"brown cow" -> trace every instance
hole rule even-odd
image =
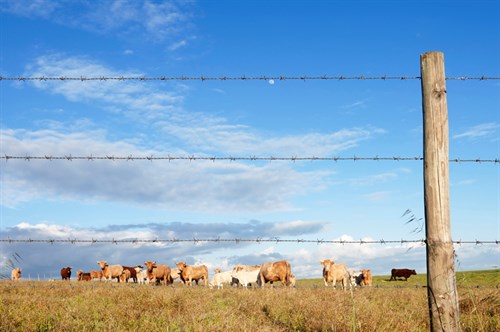
[[[91,281],[92,277],[91,278],[91,273],[86,273],[82,270],[78,270],[77,273],[77,280],[80,281]]]
[[[13,269],[12,268],[11,275],[11,280],[20,280],[21,278],[21,268],[17,267]]]
[[[147,273],[147,278],[149,282],[150,283],[154,281],[155,283],[158,282],[163,281],[163,284],[166,285],[172,283],[171,274],[171,270],[169,266],[160,264],[156,264],[156,261],[147,261],[143,264],[145,264]]]
[[[282,285],[287,286],[292,286],[292,276],[290,264],[287,260],[281,260],[283,261],[272,262],[274,263],[266,262],[261,266],[257,280],[257,284],[262,287],[268,282],[271,284],[276,281],[281,281]]]
[[[110,265],[105,261],[97,261],[97,263],[101,268],[104,278],[110,281],[116,278],[118,283],[119,281],[120,283],[120,277],[123,271],[123,266],[119,265]]]
[[[183,280],[189,287],[194,279],[197,284],[199,279],[203,279],[205,286],[208,286],[208,269],[205,265],[193,266],[189,266],[184,262],[177,262],[176,265],[180,271],[181,280]]]
[[[323,277],[325,286],[328,286],[328,282],[332,282],[332,287],[336,287],[336,281],[340,281],[342,285],[342,289],[345,290],[347,289],[347,286],[351,287],[351,283],[349,282],[350,276],[348,271],[345,265],[341,263],[336,264],[333,260],[325,259],[327,260],[320,261],[320,264],[324,266],[323,271]]]
[[[61,269],[60,272],[63,281],[64,280],[70,280],[71,275],[71,271],[72,267],[65,267]]]
[[[405,269],[392,269],[391,272],[391,276],[390,281],[395,280],[393,281],[399,280],[396,278],[400,277],[405,278],[405,282],[411,275],[416,275],[416,271],[415,270]]]

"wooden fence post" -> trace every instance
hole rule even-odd
[[[454,250],[451,236],[449,194],[449,150],[448,118],[444,64],[444,55],[440,52],[431,52],[420,55],[424,138],[424,193],[426,237],[428,301],[431,331],[459,331],[459,312],[454,263]]]

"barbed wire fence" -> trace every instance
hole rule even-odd
[[[321,157],[311,156],[307,157],[297,156],[286,157],[280,156],[250,156],[246,157],[238,156],[197,156],[193,155],[189,156],[156,156],[152,155],[148,156],[132,156],[134,155],[122,156],[109,155],[103,156],[95,156],[91,155],[85,156],[75,156],[70,154],[62,156],[44,155],[26,155],[22,156],[18,155],[6,155],[0,156],[0,160],[23,160],[27,161],[36,160],[45,160],[49,161],[56,160],[63,160],[72,161],[83,160],[92,161],[99,160],[122,161],[213,161],[281,161],[288,161],[292,162],[309,161],[331,161],[335,162],[350,161],[423,161],[423,157],[381,157],[377,156],[371,157],[360,157],[356,156],[348,157]],[[452,163],[489,163],[500,164],[500,158],[488,159],[477,158],[471,159],[453,158],[448,161]]]
[[[101,243],[108,244],[124,244],[128,243],[133,244],[170,243],[190,243],[197,244],[206,242],[223,243],[254,243],[258,244],[263,243],[294,243],[324,244],[337,244],[344,245],[355,244],[359,245],[378,244],[382,245],[397,244],[415,244],[426,245],[426,239],[406,240],[408,239],[392,240],[344,240],[304,239],[256,238],[257,239],[241,238],[202,238],[180,239],[175,238],[169,239],[79,239],[75,238],[61,239],[34,239],[30,238],[18,239],[20,238],[12,239],[8,238],[6,239],[0,239],[0,243],[39,243],[54,244],[58,243],[81,244],[97,244]],[[500,245],[500,240],[479,240],[455,240],[451,242],[456,245],[469,244],[478,245],[489,244]]]
[[[142,76],[84,76],[78,76],[26,76],[10,77],[0,76],[0,81],[79,81],[83,82],[88,81],[203,81],[267,81],[271,80],[278,81],[302,81],[333,80],[340,81],[347,80],[403,80],[421,80],[421,76],[366,76],[330,75],[312,76],[308,75],[298,76],[242,76],[158,76],[154,77]],[[483,76],[467,76],[445,77],[449,81],[479,81],[500,80],[500,77],[481,75]]]
[[[9,77],[0,75],[0,82],[98,82],[115,81],[119,82],[132,81],[142,82],[163,81],[263,81],[344,81],[352,80],[367,81],[391,81],[421,80],[421,76],[374,76],[324,75],[316,76],[310,75],[288,76],[284,75],[240,76],[158,76],[154,77],[142,76],[54,76],[25,76]],[[43,155],[2,155],[0,159],[6,162],[16,160],[29,161],[96,161],[100,160],[111,161],[190,161],[219,161],[223,162],[244,161],[276,161],[299,162],[394,161],[400,162],[407,161],[423,161],[423,157],[380,156],[366,157],[354,156],[350,157],[330,156],[326,157],[316,156],[198,156],[194,155],[186,156],[174,156],[170,155],[162,156],[136,156],[130,155],[124,156],[106,155],[96,156],[92,155],[82,156],[70,154],[66,155],[57,155],[45,154]],[[47,244],[141,244],[162,243],[166,244],[185,243],[197,244],[202,243],[271,243],[279,243],[356,245],[370,245],[411,244],[425,246],[426,239],[409,240],[405,239],[395,240],[342,240],[304,239],[258,238],[254,239],[242,238],[193,238],[187,239],[80,239],[75,238],[61,239],[34,239],[30,238],[0,239],[0,243]],[[500,164],[500,158],[451,158],[449,163],[469,163]],[[500,77],[483,75],[481,76],[467,76],[445,77],[446,81],[485,81],[500,80]],[[499,245],[499,240],[479,240],[459,240],[451,241],[455,245]]]

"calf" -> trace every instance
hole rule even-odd
[[[71,271],[72,267],[65,267],[61,269],[60,272],[62,280],[70,280],[71,275]]]
[[[82,270],[78,270],[77,273],[77,280],[80,281],[90,281],[92,280],[91,273],[86,273]]]
[[[17,267],[13,269],[12,268],[11,275],[11,280],[20,280],[21,278],[21,268]]]
[[[127,283],[131,277],[131,273],[129,269],[124,269],[121,275],[120,276],[120,281]]]
[[[229,283],[229,285],[232,281],[232,271],[229,271],[221,272],[220,269],[215,269],[215,274],[209,284],[209,287],[212,288],[216,285],[219,289],[223,288],[223,284],[225,283]]]
[[[139,266],[131,267],[127,266],[123,266],[124,271],[125,270],[129,270],[130,274],[130,276],[129,278],[133,280],[133,282],[137,283],[138,282],[137,277],[137,269],[135,268],[139,268],[139,270],[143,268],[142,266],[138,265]]]
[[[139,268],[135,268],[140,270],[136,272],[137,279],[139,284],[149,283],[149,281],[147,275],[147,270],[143,270]]]
[[[391,272],[391,276],[390,281],[395,280],[393,281],[399,280],[396,278],[405,278],[405,282],[411,275],[416,275],[416,271],[415,270],[405,269],[392,269]]]
[[[177,268],[173,268],[175,269],[171,269],[171,280],[172,282],[177,279],[178,279],[182,282],[180,283],[184,283],[184,280],[182,280],[181,275],[181,273],[179,269]]]
[[[100,281],[102,280],[103,276],[103,275],[102,271],[91,270],[90,275],[92,280],[97,279]]]
[[[372,277],[371,270],[369,269],[362,269],[361,271],[362,279],[360,285],[362,286],[371,287],[372,285]]]

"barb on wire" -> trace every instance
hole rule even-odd
[[[0,156],[0,160],[23,160],[27,161],[38,160],[52,161],[57,160],[63,160],[72,161],[79,160],[94,161],[98,160],[119,161],[162,161],[166,160],[170,162],[175,160],[186,161],[231,161],[290,161],[294,163],[300,161],[355,161],[422,161],[424,157],[402,157],[398,156],[388,157],[382,157],[378,156],[372,157],[360,157],[356,156],[350,157],[340,157],[336,156],[330,157],[302,156],[304,157],[294,156],[289,157],[279,156],[260,157],[256,156],[242,157],[231,156],[227,157],[219,156],[197,156],[193,155],[185,156],[173,156],[169,155],[165,156],[135,156],[131,155],[125,156],[116,156],[112,155],[96,156],[92,155],[86,156],[74,156],[70,154],[64,156],[42,155],[44,156],[27,155],[23,156],[15,155],[6,155]],[[500,158],[488,159],[477,158],[469,159],[451,158],[448,162],[459,163],[491,163],[500,164]]]
[[[313,75],[291,76],[287,76],[283,75],[279,76],[270,75],[256,76],[207,76],[173,76],[169,77],[165,76],[131,76],[127,77],[121,76],[89,76],[70,77],[62,76],[57,77],[43,76],[0,76],[0,81],[58,81],[63,82],[78,81],[82,82],[89,81],[138,81],[142,82],[153,81],[200,81],[202,82],[209,81],[267,81],[271,80],[278,81],[304,81],[319,80],[323,81],[328,80],[342,81],[349,80],[359,80],[363,81],[372,80],[421,80],[421,76],[389,76],[385,75],[381,76],[367,76],[363,75],[357,76],[331,75],[311,76]],[[483,76],[468,76],[446,77],[445,80],[456,81],[461,81],[476,80],[480,81],[493,80],[500,80],[500,77],[481,75]]]

